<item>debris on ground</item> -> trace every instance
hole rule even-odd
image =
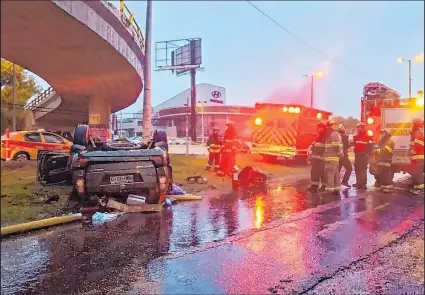
[[[200,175],[194,175],[187,177],[187,181],[192,184],[195,183],[201,184],[209,182],[208,181],[208,179],[202,175],[198,174]]]
[[[45,202],[46,204],[50,204],[56,202],[60,201],[59,200],[59,195],[55,194],[56,195],[53,195],[49,197],[48,198]]]
[[[123,214],[122,212],[114,213],[107,213],[97,212],[92,215],[91,222],[94,225],[100,225],[109,221],[114,220],[119,216]]]
[[[170,195],[185,195],[186,193],[182,188],[174,184],[172,184],[172,189],[170,191]]]

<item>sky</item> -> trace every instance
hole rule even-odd
[[[169,71],[155,71],[155,42],[187,38],[202,38],[202,66],[204,70],[197,73],[197,83],[208,83],[226,87],[228,104],[253,106],[256,102],[297,103],[308,105],[310,98],[310,79],[303,77],[322,70],[323,77],[314,81],[314,107],[333,112],[337,115],[358,117],[360,113],[360,100],[364,85],[369,82],[381,82],[396,90],[405,98],[408,94],[408,63],[397,64],[397,57],[402,56],[406,59],[412,59],[412,93],[424,88],[424,65],[413,61],[415,56],[424,52],[424,1],[290,1],[252,2],[304,42],[291,35],[267,18],[245,1],[153,1],[152,39],[152,102],[154,106],[190,87],[190,76],[175,76]],[[136,20],[141,28],[145,27],[146,1],[126,1],[126,5],[134,12]],[[135,104],[123,110],[124,113],[137,112],[142,108],[143,91]],[[117,7],[119,1],[112,1]]]

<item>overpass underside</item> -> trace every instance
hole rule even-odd
[[[131,51],[130,41],[121,36],[126,34],[118,30],[124,25],[99,1],[61,1],[56,3],[52,1],[1,1],[1,51],[2,57],[23,67],[37,74],[49,83],[58,95],[42,105],[44,113],[39,110],[34,111],[34,125],[71,126],[80,123],[88,122],[90,118],[95,118],[97,124],[109,126],[110,111],[117,111],[134,103],[143,89],[140,60],[140,56]]]

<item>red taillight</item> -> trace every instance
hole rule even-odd
[[[375,134],[374,133],[372,130],[367,130],[367,135],[371,137]]]
[[[289,113],[294,113],[294,109],[295,110],[293,106],[290,106],[288,109]]]
[[[332,120],[333,118],[332,114],[331,116],[330,114],[328,117],[328,120]]]
[[[316,117],[318,117],[316,118],[320,120],[322,117],[322,113],[317,113]]]
[[[372,117],[368,117],[370,118],[367,118],[367,124],[373,124],[374,123],[374,119]]]
[[[259,117],[257,117],[254,122],[255,124],[255,125],[259,126],[262,125],[262,119]]]

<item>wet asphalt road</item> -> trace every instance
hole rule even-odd
[[[318,294],[334,292],[338,279],[344,272],[352,274],[356,271],[349,268],[403,240],[417,226],[423,224],[423,196],[411,196],[401,191],[386,195],[372,189],[367,192],[358,192],[354,189],[344,190],[340,196],[315,195],[302,193],[308,183],[299,181],[294,184],[275,184],[268,194],[261,193],[243,196],[210,194],[201,201],[176,204],[160,213],[146,214],[127,214],[107,223],[97,226],[70,225],[4,240],[1,244],[1,280],[2,294],[211,294],[225,293],[264,294],[270,293],[289,294]],[[412,275],[411,281],[405,282],[403,286],[412,293],[424,290],[422,284]],[[373,280],[371,276],[363,286],[365,292],[375,293],[379,280]],[[347,284],[344,289],[353,291],[356,284]]]

